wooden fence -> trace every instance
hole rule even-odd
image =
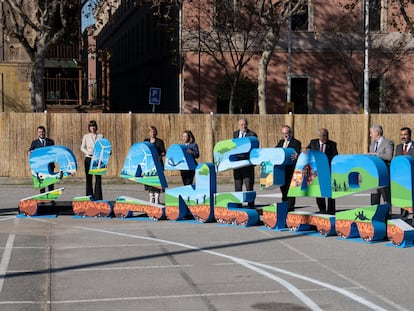
[[[301,141],[304,148],[311,139],[317,137],[317,129],[323,127],[329,130],[330,138],[338,143],[338,151],[342,154],[357,154],[366,153],[370,142],[369,137],[369,126],[380,123],[384,129],[384,136],[393,140],[395,144],[399,144],[399,133],[402,126],[414,127],[414,114],[374,114],[370,115],[356,114],[337,114],[287,115],[247,115],[183,114],[90,114],[48,113],[0,113],[0,177],[30,177],[30,172],[27,154],[31,141],[36,138],[36,129],[38,125],[44,125],[47,129],[48,137],[53,138],[56,145],[63,145],[73,150],[78,162],[78,177],[84,177],[83,155],[80,150],[81,138],[87,131],[87,125],[90,120],[96,120],[99,127],[98,131],[110,140],[113,146],[113,150],[108,169],[108,177],[118,177],[123,166],[126,155],[131,145],[144,139],[148,135],[148,126],[153,125],[158,128],[158,137],[164,140],[167,149],[170,144],[181,143],[181,132],[189,128],[193,132],[200,148],[200,157],[199,162],[212,162],[212,152],[215,143],[221,140],[232,138],[232,132],[237,130],[237,122],[240,117],[247,117],[250,129],[254,130],[258,135],[261,147],[274,147],[280,138],[280,127],[285,124],[291,125],[294,130],[295,137]],[[177,172],[166,172],[168,176],[177,175]],[[230,172],[223,172],[224,176],[228,176]]]

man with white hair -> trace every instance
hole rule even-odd
[[[389,166],[394,154],[394,143],[392,140],[388,139],[383,136],[383,129],[381,125],[373,125],[370,129],[370,135],[372,142],[369,148],[369,154],[375,155],[383,160],[389,169]],[[377,189],[377,194],[372,195],[371,201],[371,205],[380,204],[380,200],[381,196],[382,196],[385,203],[391,204],[390,187],[386,186]]]

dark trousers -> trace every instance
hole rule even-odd
[[[253,191],[254,181],[254,166],[248,166],[243,168],[235,169],[233,171],[235,187],[235,191],[242,191],[242,186],[244,182],[246,190],[247,191]],[[248,203],[249,207],[254,207],[254,202],[250,202]]]
[[[322,198],[316,198],[317,205],[321,213],[326,213],[331,215],[335,215],[336,209],[336,204],[335,199],[329,198],[327,198],[327,205],[326,203],[326,199],[321,197]]]
[[[282,202],[287,202],[288,204],[288,211],[294,211],[295,205],[295,197],[288,197],[288,193],[290,185],[294,170],[294,166],[286,166],[285,171],[285,181],[284,179],[285,184],[279,187],[282,195]]]
[[[54,189],[54,184],[48,186],[48,191],[53,191]],[[40,193],[45,193],[46,191],[46,189],[45,188],[41,188],[40,191]]]
[[[195,170],[182,170],[180,171],[182,179],[184,185],[192,185],[195,174]]]
[[[384,187],[382,187],[377,189],[377,193],[371,193],[371,205],[374,205],[381,204],[381,197],[382,197],[385,204],[391,204],[390,191],[390,187],[388,186]],[[391,218],[392,214],[391,205],[390,206],[387,217],[390,218]]]
[[[238,169],[234,169],[233,174],[234,172],[235,191],[242,191],[242,186],[244,182],[246,189],[246,191],[253,191],[254,179],[254,166],[249,166],[247,167],[240,168]]]
[[[95,175],[95,184],[94,191],[93,188],[93,177],[94,175],[88,174],[89,170],[91,161],[91,158],[87,157],[85,159],[85,165],[86,185],[86,195],[89,196],[89,195],[93,197],[94,199],[98,200],[102,200],[103,196],[102,194],[101,177],[100,175]]]

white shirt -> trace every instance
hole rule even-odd
[[[101,134],[95,133],[97,134],[92,133],[88,133],[83,136],[81,147],[81,151],[85,154],[86,157],[92,157],[95,144],[97,140],[102,138],[104,137],[103,134]]]

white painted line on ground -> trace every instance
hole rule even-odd
[[[263,270],[264,269],[268,269],[293,277],[307,281],[329,289],[345,296],[356,302],[366,306],[370,309],[380,311],[386,311],[386,310],[362,297],[355,294],[347,290],[312,278],[306,277],[290,271],[251,261],[200,248],[187,244],[172,241],[128,234],[112,231],[79,226],[73,226],[78,229],[94,232],[98,232],[126,237],[130,238],[134,238],[160,242],[206,253],[216,256],[229,259],[230,260],[240,264],[249,269],[254,271],[275,281],[286,288],[312,310],[323,310],[299,289],[298,289],[290,283],[278,277]],[[263,269],[256,268],[258,267],[263,268]]]
[[[0,264],[0,292],[1,294],[2,290],[8,267],[10,260],[14,242],[15,238],[15,234],[10,234],[8,237],[5,248],[4,249]]]

